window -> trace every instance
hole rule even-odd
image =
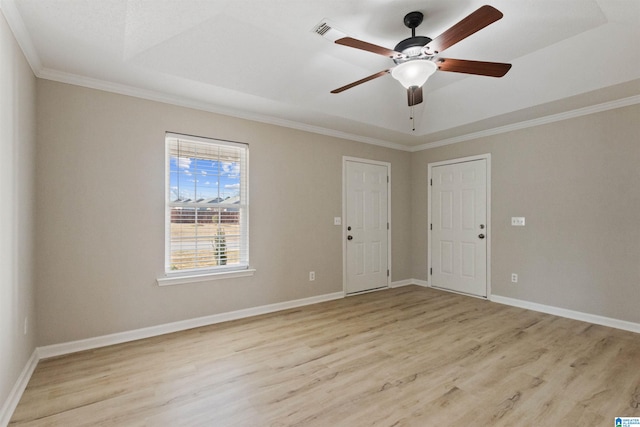
[[[165,271],[167,275],[204,274],[248,269],[248,146],[245,144],[167,133],[166,138],[166,171],[166,230]]]

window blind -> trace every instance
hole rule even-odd
[[[198,137],[167,133],[166,137],[167,155],[167,189],[166,203],[167,230],[166,273],[214,270],[218,271],[244,269],[248,268],[248,146],[244,144]]]

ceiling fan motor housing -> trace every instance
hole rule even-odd
[[[421,36],[414,36],[401,41],[395,46],[394,50],[405,54],[410,57],[415,57],[420,55],[423,47],[433,40],[429,37]]]
[[[397,64],[415,59],[425,59],[428,57],[423,54],[423,47],[433,40],[428,37],[415,35],[415,29],[422,23],[424,15],[418,11],[414,11],[407,14],[404,18],[404,22],[405,26],[411,29],[412,33],[411,37],[403,40],[396,45],[394,49],[396,51],[404,54],[409,58],[398,59],[400,60],[394,60]]]

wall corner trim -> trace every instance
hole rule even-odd
[[[0,427],[6,427],[9,423],[10,420],[35,369],[40,358],[39,357],[38,349],[36,348],[32,353],[25,366],[9,394],[6,400],[0,409]]]
[[[640,333],[640,324],[632,322],[586,313],[527,301],[496,295],[491,295],[489,299],[493,302],[531,310],[571,319],[633,332]]]

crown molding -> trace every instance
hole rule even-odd
[[[224,108],[214,104],[190,100],[183,97],[169,95],[159,91],[153,91],[73,74],[45,68],[42,63],[15,3],[15,0],[0,0],[0,13],[4,14],[7,22],[36,77],[44,79],[116,93],[163,103],[201,110],[219,114],[308,132],[348,140],[404,151],[410,151],[410,147],[389,141],[307,124],[255,113],[249,113],[233,109]]]
[[[637,95],[620,99],[590,106],[564,112],[530,120],[523,121],[508,125],[498,127],[432,142],[413,147],[408,151],[416,152],[480,138],[547,124],[601,112],[633,105],[640,103],[640,95]]]
[[[136,87],[44,68],[16,5],[15,0],[0,0],[0,11],[5,17],[34,74],[39,78],[130,96],[134,97],[248,120],[367,144],[408,152],[416,152],[523,129],[637,104],[640,104],[640,95],[633,96],[538,118],[440,140],[414,146],[406,145],[394,142],[350,133],[324,127],[311,125],[257,113],[250,113],[235,109],[226,108],[210,103],[192,100],[182,97]]]
[[[524,129],[624,107],[640,103],[640,95],[633,96],[590,106],[498,127],[423,144],[416,146],[411,146],[349,133],[336,130],[258,114],[243,112],[239,110],[224,108],[210,103],[194,101],[178,96],[169,95],[164,93],[77,75],[44,68],[35,75],[43,79],[90,88],[163,103],[190,108],[262,123],[274,125],[378,146],[403,151],[416,152],[509,132]]]
[[[24,54],[34,74],[37,76],[40,69],[42,69],[42,63],[37,52],[16,5],[14,0],[0,0],[0,11],[4,16],[17,42]]]
[[[211,103],[195,101],[184,97],[171,95],[158,91],[143,89],[132,86],[101,80],[55,70],[44,68],[35,74],[38,78],[110,92],[183,107],[195,109],[257,122],[279,126],[328,136],[343,139],[404,151],[410,151],[410,147],[389,141],[372,138],[331,129],[255,113],[249,113],[234,109],[225,108]]]
[[[40,78],[135,97],[168,104],[185,107],[248,120],[349,140],[402,151],[416,152],[509,132],[528,128],[633,105],[640,103],[640,95],[633,96],[564,112],[498,127],[423,144],[416,146],[409,146],[384,140],[377,139],[326,128],[254,113],[249,113],[238,110],[225,108],[210,103],[194,101],[183,97],[170,95],[159,91],[154,91],[58,71],[44,68],[35,75]]]

